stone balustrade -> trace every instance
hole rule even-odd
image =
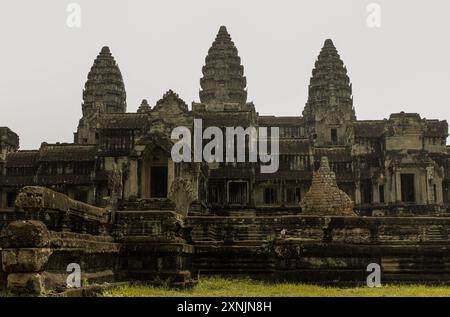
[[[63,194],[44,187],[30,186],[22,189],[17,196],[15,204],[17,209],[24,211],[26,219],[39,220],[45,223],[50,230],[72,232],[96,234],[105,234],[110,226],[110,211],[104,208],[100,208],[74,200]]]

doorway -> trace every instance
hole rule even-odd
[[[243,182],[239,181],[237,182],[230,182],[228,185],[229,196],[228,199],[228,203],[232,205],[246,205],[247,203],[247,182]]]
[[[414,178],[414,174],[401,174],[401,188],[402,202],[413,203],[415,203],[415,193]]]
[[[166,198],[167,196],[168,178],[168,167],[166,166],[152,166],[151,169],[151,197],[154,198]]]

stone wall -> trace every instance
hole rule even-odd
[[[117,213],[117,223],[114,232],[117,241],[122,244],[122,258],[123,264],[122,269],[124,276],[127,280],[136,280],[150,282],[169,282],[172,286],[181,287],[193,286],[198,280],[197,272],[193,269],[192,260],[195,248],[190,244],[190,229],[185,226],[184,217],[174,212],[168,211],[122,211]]]
[[[184,227],[184,218],[173,212],[118,212],[117,217],[117,224],[112,231],[113,236],[106,234],[95,235],[66,231],[50,231],[43,222],[32,220],[13,222],[3,229],[1,238],[2,272],[0,279],[9,291],[16,293],[38,294],[63,292],[67,287],[66,280],[70,272],[65,271],[70,263],[80,264],[83,285],[137,280],[141,282],[158,283],[168,283],[175,287],[189,287],[196,283],[198,277],[192,266],[194,247],[185,240],[190,234],[188,229]]]
[[[25,211],[19,214],[27,220],[12,221],[14,217],[5,217],[0,244],[2,269],[4,273],[0,274],[0,281],[6,277],[7,290],[17,293],[39,294],[65,291],[67,287],[66,279],[71,272],[67,272],[68,265],[74,263],[80,265],[83,281],[91,284],[96,283],[137,280],[152,283],[168,283],[173,286],[182,287],[194,285],[197,280],[197,275],[192,266],[193,247],[190,243],[190,230],[185,226],[184,217],[172,211],[123,211],[117,212],[114,223],[109,223],[109,211],[73,201],[64,195],[40,188],[24,188],[18,196],[17,206]]]
[[[120,244],[114,242],[113,238],[109,236],[97,236],[68,232],[59,232],[49,231],[41,221],[18,221],[10,223],[2,232],[2,268],[7,276],[7,290],[17,293],[38,294],[63,291],[67,288],[67,277],[72,272],[67,272],[68,265],[74,263],[81,267],[81,279],[84,283],[113,282],[115,278],[115,273],[120,263]]]
[[[367,276],[367,266],[372,263],[380,264],[382,271],[382,281],[394,283],[401,282],[421,282],[446,283],[450,281],[450,218],[440,217],[394,217],[290,216],[223,217],[199,216],[186,218],[173,212],[141,211],[119,211],[116,216],[118,226],[112,227],[112,236],[50,231],[41,221],[17,221],[4,228],[2,236],[2,265],[8,289],[15,292],[35,293],[64,291],[67,275],[66,268],[69,263],[78,263],[81,267],[83,280],[92,283],[123,281],[136,281],[156,283],[170,282],[171,286],[182,287],[194,285],[199,275],[248,276],[274,281],[321,283],[364,283]]]
[[[316,283],[364,283],[368,274],[366,268],[371,262],[381,265],[384,281],[397,282],[450,282],[450,218],[438,217],[352,217],[280,216],[274,217],[189,217],[188,222],[193,228],[192,234],[195,248],[194,267],[204,274],[239,274],[273,280],[277,280]]]
[[[371,243],[375,244],[386,243],[433,243],[437,242],[450,243],[450,218],[446,217],[356,217],[302,216],[291,216],[247,217],[219,217],[197,216],[188,218],[188,226],[192,227],[192,236],[195,244],[211,242],[262,242],[273,241],[281,237],[282,231],[285,238],[298,239],[302,241],[327,242],[342,242],[354,244],[361,243]]]

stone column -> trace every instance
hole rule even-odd
[[[395,170],[395,202],[398,203],[402,201],[401,192],[401,179],[400,172],[399,172]]]
[[[372,184],[373,201],[373,203],[380,203],[380,197],[379,188],[379,184],[380,183],[376,182]]]
[[[355,183],[355,204],[361,204],[361,186],[359,178]]]
[[[138,171],[137,165],[137,161],[133,159],[133,160],[130,161],[129,171],[128,180],[127,179],[128,185],[128,197],[125,198],[133,197],[137,197],[138,195],[138,185],[139,187],[138,181],[138,177],[137,175]]]

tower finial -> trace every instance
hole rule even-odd
[[[228,31],[227,30],[226,26],[222,25],[222,27],[221,25],[219,29],[218,36],[219,34],[222,35],[229,35]]]
[[[110,54],[111,52],[110,53],[110,48],[107,46],[103,46],[101,50],[101,54]]]
[[[324,47],[334,47],[334,43],[333,43],[332,39],[326,39],[324,43]]]

